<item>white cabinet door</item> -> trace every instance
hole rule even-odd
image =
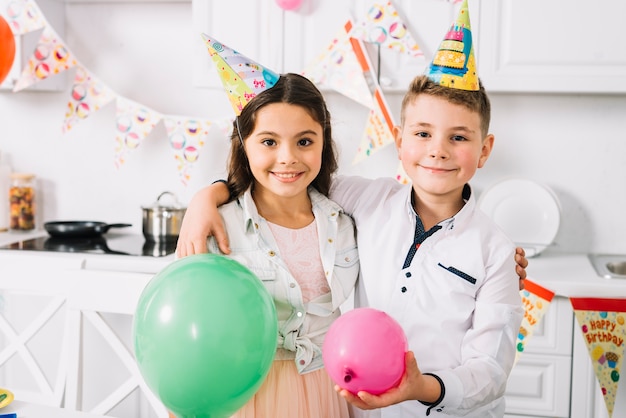
[[[603,0],[599,2],[576,0],[527,0],[523,1],[509,0],[489,0],[481,2],[479,19],[480,35],[477,61],[481,77],[488,91],[528,92],[599,93],[626,93],[626,50],[623,46],[623,17],[626,13],[626,3],[621,0]]]
[[[277,72],[301,72],[327,49],[349,19],[355,22],[367,19],[369,8],[373,6],[371,0],[314,1],[304,0],[301,7],[294,11],[283,11],[274,0],[261,0],[253,2],[245,0],[232,0],[228,2],[217,0],[192,0],[194,27],[198,35],[198,56],[194,76],[196,86],[222,88],[199,34],[204,32],[254,60]],[[383,48],[379,49],[373,44],[365,44],[369,57],[383,89],[387,91],[405,91],[411,79],[424,71],[457,13],[458,5],[439,0],[427,0],[418,2],[410,0],[395,0],[392,4],[424,53],[424,57],[414,57]],[[478,4],[470,3],[473,26],[478,16]]]

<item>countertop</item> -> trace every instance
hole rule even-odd
[[[599,276],[596,272],[587,254],[557,254],[543,253],[535,257],[529,258],[529,264],[527,268],[528,279],[554,292],[557,296],[572,297],[619,298],[626,298],[626,278],[615,278],[609,279]]]
[[[626,278],[616,278],[608,279],[598,275],[592,265],[587,254],[560,254],[544,252],[536,256],[529,258],[529,265],[527,269],[528,278],[559,296],[568,297],[626,298]],[[0,251],[0,255],[7,254],[14,256],[29,256],[52,257],[56,259],[81,260],[83,269],[96,270],[153,273],[157,273],[176,258],[173,254],[163,257],[137,256],[130,256],[107,254],[75,253],[20,251]],[[0,233],[0,246],[21,240],[46,235],[45,231],[41,230],[27,233]]]
[[[85,253],[80,252],[72,253],[48,251],[4,250],[0,249],[0,256],[23,257],[53,258],[58,262],[65,259],[68,263],[74,261],[81,263],[81,268],[88,270],[117,271],[126,272],[148,273],[155,274],[161,270],[175,259],[175,255],[171,254],[163,257],[141,256],[107,254]],[[46,230],[36,230],[29,232],[6,232],[0,233],[0,246],[9,244],[32,238],[47,236]]]
[[[104,416],[85,413],[78,411],[73,411],[61,408],[37,405],[16,400],[0,410],[0,414],[5,414],[16,413],[18,418],[105,418]]]

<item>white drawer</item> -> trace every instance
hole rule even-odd
[[[511,414],[558,417],[568,418],[570,413],[571,357],[567,356],[533,354],[526,353],[519,360],[510,374],[505,395],[506,399],[506,413]]]
[[[545,315],[535,326],[533,333],[527,342],[521,357],[524,358],[525,354],[531,353],[572,356],[572,339],[574,314],[569,299],[555,296],[552,301]]]

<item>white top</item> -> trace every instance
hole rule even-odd
[[[318,249],[324,274],[331,292],[305,303],[300,285],[290,270],[266,220],[259,215],[249,190],[238,199],[219,208],[227,230],[231,251],[230,256],[247,267],[261,279],[273,298],[276,308],[279,323],[278,348],[277,359],[284,359],[289,352],[301,374],[323,368],[321,348],[327,331],[331,324],[340,314],[340,306],[352,292],[358,276],[359,262],[353,221],[336,204],[310,187],[309,191],[318,237]],[[208,242],[209,252],[220,252],[212,236]]]
[[[466,186],[467,203],[455,216],[440,223],[441,228],[423,241],[415,253],[408,267],[403,268],[410,248],[414,246],[416,216],[411,201],[412,187],[400,185],[394,178],[373,180],[356,177],[340,177],[334,181],[331,197],[353,216],[356,225],[361,267],[361,274],[355,297],[355,306],[367,306],[386,311],[404,327],[410,348],[415,354],[420,370],[438,375],[445,383],[445,398],[431,413],[441,409],[446,414],[470,417],[502,417],[504,413],[504,390],[516,355],[515,344],[523,313],[514,259],[514,245],[493,222],[477,209],[470,187]],[[427,407],[416,401],[407,401],[381,410],[355,411],[359,417],[425,417]]]

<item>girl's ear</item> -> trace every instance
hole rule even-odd
[[[488,134],[482,142],[482,146],[481,153],[478,164],[478,168],[482,168],[485,164],[493,148],[493,143],[494,145],[495,138],[493,134]]]

